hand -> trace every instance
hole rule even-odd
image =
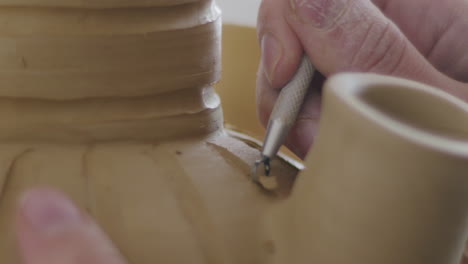
[[[323,76],[316,79],[296,125],[287,140],[287,146],[300,157],[304,158],[312,145],[317,131],[320,112],[320,90],[324,77],[343,71],[356,72],[371,72],[416,80],[445,90],[463,99],[468,101],[468,1],[462,0],[438,1],[434,0],[263,0],[259,17],[258,30],[262,48],[262,61],[258,76],[258,111],[261,122],[266,125],[281,87],[287,83],[297,68],[304,49]]]
[[[124,264],[126,263],[118,252],[111,244],[109,240],[93,221],[85,214],[81,212],[65,197],[61,194],[52,190],[42,189],[29,192],[22,201],[17,217],[17,233],[19,246],[23,264]]]

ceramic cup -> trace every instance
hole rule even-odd
[[[325,86],[322,118],[318,136],[306,163],[307,168],[298,178],[291,198],[278,213],[282,216],[275,227],[280,238],[278,263],[360,264],[365,263],[394,264],[459,264],[467,237],[468,209],[468,104],[438,89],[411,81],[369,74],[341,74],[330,79]]]

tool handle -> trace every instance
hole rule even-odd
[[[308,57],[304,55],[300,66],[296,73],[289,83],[282,89],[274,108],[269,122],[266,136],[262,152],[263,157],[270,159],[275,156],[282,145],[291,128],[295,123],[304,101],[315,72],[315,70],[312,63]]]
[[[299,68],[294,76],[291,80],[281,91],[269,120],[277,120],[283,122],[289,129],[295,123],[300,110],[304,102],[304,100],[314,75],[315,70],[313,65],[308,56],[304,56]]]

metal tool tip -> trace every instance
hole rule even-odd
[[[254,181],[257,182],[259,181],[258,170],[258,169],[262,163],[264,166],[264,172],[266,176],[270,176],[271,168],[270,159],[267,157],[263,157],[263,158],[255,162],[251,172],[251,176]]]
[[[268,158],[264,158],[263,161],[265,169],[265,174],[266,176],[270,176],[271,168],[270,159]]]

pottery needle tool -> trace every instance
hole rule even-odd
[[[261,153],[261,159],[255,162],[251,172],[252,178],[255,182],[259,182],[258,169],[262,164],[264,167],[265,176],[269,177],[271,173],[271,160],[275,158],[284,142],[292,127],[296,121],[300,110],[304,102],[307,93],[315,73],[315,68],[306,54],[302,59],[301,63],[297,71],[293,77],[281,91],[273,109],[268,125],[267,131],[263,146]]]

